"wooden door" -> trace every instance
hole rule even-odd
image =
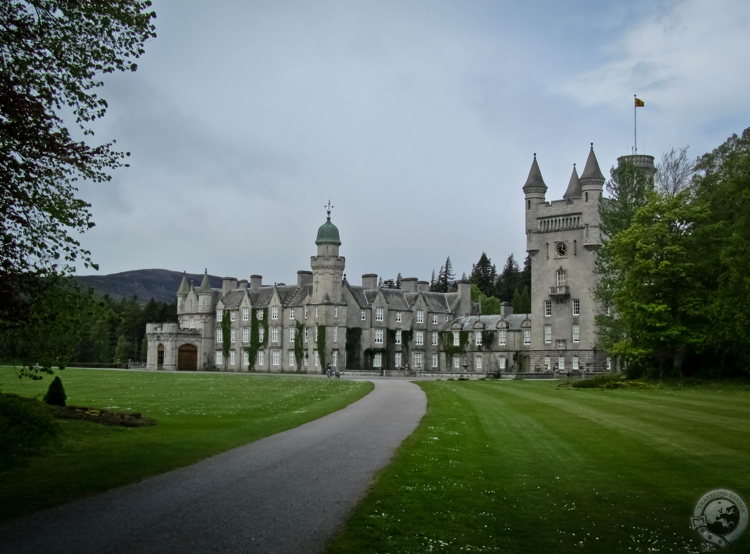
[[[183,344],[178,351],[178,370],[185,371],[197,371],[197,349],[195,346],[188,344]]]

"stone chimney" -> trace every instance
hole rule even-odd
[[[313,276],[312,271],[301,270],[297,272],[298,278],[297,282],[297,286],[301,287],[307,285],[311,285],[313,282]]]
[[[250,288],[251,290],[255,290],[261,288],[262,284],[262,276],[260,275],[251,275],[250,278]]]
[[[506,302],[502,303],[500,308],[502,317],[506,317],[513,314],[513,308],[511,303]]]
[[[429,292],[430,283],[426,281],[418,281],[417,283],[417,287],[418,291],[425,292]]]
[[[248,281],[243,279],[238,282],[238,288],[243,290],[248,288]]]
[[[472,310],[471,291],[471,284],[467,281],[462,281],[460,280],[456,282],[458,290],[458,302],[455,316],[459,317],[471,315]]]
[[[418,288],[418,279],[414,277],[410,277],[408,278],[402,278],[401,283],[401,288],[402,292],[407,293],[413,293],[417,292]]]
[[[228,292],[237,288],[237,279],[233,277],[224,277],[222,280],[222,295],[224,295]]]
[[[363,274],[362,277],[362,287],[367,290],[377,289],[378,274]]]

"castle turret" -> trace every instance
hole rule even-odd
[[[178,297],[183,297],[187,295],[190,289],[186,278],[186,274],[184,271],[181,283],[179,288],[177,292]]]
[[[198,307],[198,311],[204,313],[208,313],[213,311],[213,290],[208,277],[206,268],[200,287],[196,290],[199,298]]]
[[[587,161],[583,172],[580,178],[580,185],[582,194],[585,202],[596,205],[602,193],[605,178],[601,171],[593,149],[593,143],[591,143],[591,147]]]
[[[527,251],[532,252],[536,252],[539,248],[531,241],[531,233],[536,229],[539,206],[544,206],[547,187],[542,177],[536,158],[536,153],[534,153],[534,157],[528,177],[523,189],[525,195],[526,215]]]
[[[564,199],[581,198],[582,196],[582,191],[580,182],[576,168],[574,163],[573,171],[569,182],[568,187],[563,197]]]
[[[316,304],[327,302],[339,305],[342,301],[342,287],[343,273],[345,266],[345,258],[339,256],[339,248],[341,242],[338,228],[332,223],[329,208],[326,222],[318,230],[317,237],[315,242],[317,246],[317,256],[311,257],[311,267],[313,275],[313,289],[311,303]]]

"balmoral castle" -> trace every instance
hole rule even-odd
[[[363,274],[360,286],[350,283],[344,276],[345,258],[340,255],[340,230],[331,222],[330,211],[315,240],[317,255],[311,257],[311,271],[298,271],[296,285],[263,285],[261,275],[251,275],[249,281],[225,277],[220,290],[212,288],[206,275],[197,289],[184,278],[177,292],[178,324],[147,324],[147,369],[324,373],[327,363],[338,369],[388,371],[405,368],[419,373],[463,373],[486,374],[561,371],[603,372],[612,369],[606,355],[595,348],[596,338],[595,316],[599,309],[591,293],[596,284],[594,265],[601,239],[598,206],[605,181],[592,147],[581,176],[574,168],[562,200],[546,201],[547,188],[535,156],[524,188],[527,244],[532,270],[532,314],[513,314],[510,305],[503,305],[500,315],[481,315],[479,305],[472,302],[470,283],[458,281],[456,293],[429,292],[429,283],[412,278],[403,278],[400,290],[378,286],[377,274]],[[652,156],[637,155],[620,158],[647,169],[653,168]]]

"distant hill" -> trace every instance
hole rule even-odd
[[[184,273],[162,269],[144,269],[106,275],[76,276],[75,278],[82,286],[93,288],[96,294],[100,296],[107,294],[114,299],[131,298],[136,295],[140,303],[146,303],[152,298],[157,301],[172,303],[176,302],[176,294]],[[201,284],[203,274],[187,274],[188,284],[192,280],[196,288]],[[213,288],[221,288],[222,278],[217,276],[209,275],[209,279]]]

